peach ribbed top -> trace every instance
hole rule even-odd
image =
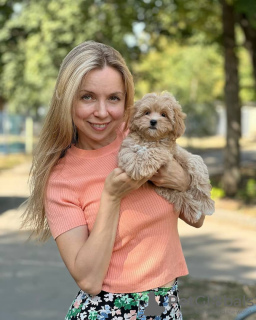
[[[149,185],[133,191],[121,200],[119,220],[116,237],[109,267],[103,283],[102,290],[113,293],[126,293],[139,292],[162,286],[177,277],[189,274],[182,250],[177,227],[178,215],[174,213],[173,206],[155,192]],[[123,133],[121,125],[117,130],[117,138],[107,146],[94,150],[83,150],[73,146],[69,149],[64,157],[59,160],[58,164],[54,167],[49,179],[45,202],[47,219],[53,238],[73,228],[83,225],[87,225],[90,234],[94,224],[99,207],[101,195],[106,177],[117,165],[117,156],[123,138],[128,134],[128,130]]]

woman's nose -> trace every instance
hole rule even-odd
[[[96,105],[96,109],[94,113],[95,113],[96,116],[104,118],[105,117],[108,115],[107,105],[105,101],[98,101]]]

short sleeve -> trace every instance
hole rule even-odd
[[[47,185],[45,201],[45,209],[47,221],[52,235],[54,239],[61,234],[69,230],[79,226],[86,225],[87,223],[84,211],[82,210],[78,196],[75,191],[74,191],[70,182],[66,180],[52,179],[50,178]]]

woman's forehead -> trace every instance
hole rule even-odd
[[[110,67],[106,67],[102,69],[94,69],[87,73],[83,78],[81,83],[80,90],[82,90],[91,91],[100,89],[111,90],[122,92],[124,92],[124,82],[121,73],[115,69]]]

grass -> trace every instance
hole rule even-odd
[[[241,180],[238,192],[235,197],[231,198],[225,197],[225,193],[222,187],[222,175],[215,175],[210,178],[212,186],[212,198],[223,208],[230,210],[240,211],[241,213],[244,211],[253,215],[256,216],[256,167],[252,168],[241,167]]]
[[[189,276],[179,278],[178,282],[179,288],[179,295],[183,318],[189,320],[234,320],[237,314],[249,306],[256,303],[256,285],[247,285],[230,282],[211,281],[201,280],[194,280]]]
[[[31,161],[32,160],[32,156],[21,153],[18,153],[16,154],[0,155],[0,172],[4,170],[10,169],[18,165],[27,161]]]

